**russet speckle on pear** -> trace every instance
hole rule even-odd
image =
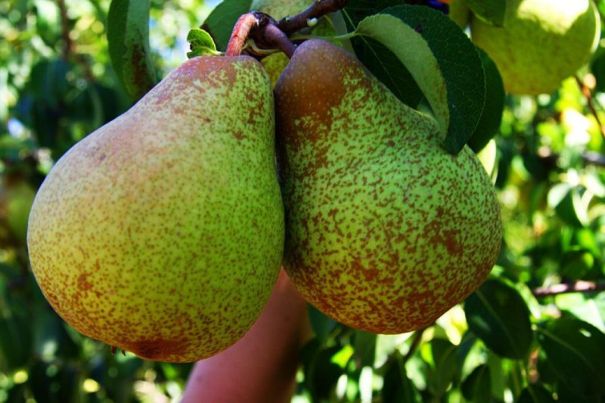
[[[329,316],[349,326],[377,333],[400,333],[424,327],[467,296],[483,282],[494,264],[499,253],[502,233],[500,214],[495,192],[485,171],[468,146],[455,156],[447,153],[442,146],[443,140],[435,120],[404,105],[352,56],[343,50],[320,40],[308,40],[298,47],[275,89],[278,133],[278,149],[283,179],[282,187],[286,209],[286,242],[284,266],[295,286],[306,299]]]
[[[473,42],[488,53],[495,62],[502,76],[505,88],[510,94],[533,95],[552,92],[558,88],[562,80],[572,75],[581,67],[588,62],[598,42],[600,35],[600,20],[594,4],[589,0],[511,0],[506,2],[506,12],[503,27],[496,27],[475,17],[470,23]]]
[[[29,220],[28,244],[33,272],[44,294],[55,310],[72,326],[83,334],[149,359],[177,362],[189,362],[212,355],[237,341],[257,319],[277,278],[282,256],[284,232],[283,209],[275,166],[273,97],[269,80],[260,63],[248,57],[203,57],[191,59],[172,72],[126,113],[92,133],[76,145],[57,162],[37,194]]]

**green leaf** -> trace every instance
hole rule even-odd
[[[547,390],[544,386],[534,384],[527,387],[523,389],[517,400],[517,403],[553,403],[555,402],[552,396],[552,393]]]
[[[470,148],[477,152],[483,149],[499,130],[504,109],[505,92],[501,76],[495,63],[485,52],[478,48],[476,48],[480,57],[485,75],[486,93],[485,104],[480,119],[474,132],[468,142]]]
[[[383,381],[383,385],[381,393],[383,403],[418,403],[422,401],[420,395],[412,382],[408,377],[405,370],[405,367],[395,360],[387,368]]]
[[[504,22],[506,9],[506,0],[464,0],[472,11],[476,17],[478,17],[483,20],[496,26],[502,26]]]
[[[565,223],[574,227],[581,227],[588,224],[589,220],[587,210],[587,206],[583,201],[578,188],[573,187],[567,183],[559,183],[551,188],[548,194],[548,205],[556,211],[558,217]]]
[[[311,305],[309,303],[308,308],[308,314],[312,329],[316,337],[321,341],[325,341],[333,330],[337,327],[338,323],[332,319],[328,317]]]
[[[485,103],[485,80],[482,66],[477,52],[468,38],[455,23],[441,13],[426,7],[404,5],[389,8],[376,15],[367,17],[360,22],[356,30],[357,34],[374,39],[389,49],[399,59],[412,75],[428,101],[443,133],[445,148],[452,154],[458,153],[467,142],[475,130]]]
[[[362,37],[354,37],[351,41],[357,57],[370,71],[379,80],[403,103],[413,108],[418,106],[423,97],[422,92],[414,80],[410,73],[397,57],[387,48],[379,42],[369,37]]]
[[[436,396],[442,396],[446,391],[456,375],[459,368],[457,364],[457,347],[448,341],[448,340],[436,338],[431,341],[431,348],[434,366],[428,378],[428,387],[432,394]]]
[[[305,381],[315,401],[321,401],[329,396],[339,378],[343,373],[343,369],[332,361],[332,357],[341,350],[341,346],[333,346],[328,348],[322,349],[315,353],[311,362],[305,369]]]
[[[605,48],[599,47],[599,48],[593,57],[590,67],[591,70],[596,79],[596,91],[601,92],[605,92]]]
[[[355,330],[354,333],[353,347],[354,347],[355,356],[359,361],[361,367],[372,366],[374,363],[375,354],[376,350],[376,341],[377,337],[376,334],[366,332],[358,330]]]
[[[475,402],[489,402],[491,399],[491,374],[488,365],[484,364],[475,368],[463,382],[461,386],[462,393],[465,399]]]
[[[212,55],[216,55],[220,54],[217,50],[214,41],[209,33],[199,28],[195,28],[190,30],[187,37],[187,41],[190,43],[190,47],[191,51],[187,53],[187,58],[192,58],[197,56]]]
[[[156,82],[156,74],[152,62],[149,45],[149,0],[112,0],[107,17],[107,37],[110,55],[113,67],[123,87],[132,100],[137,100],[153,87]]]
[[[203,23],[202,28],[210,34],[214,40],[218,49],[224,51],[226,48],[234,26],[238,18],[249,11],[253,0],[225,0],[218,4],[209,15]]]
[[[379,42],[369,37],[359,36],[350,39],[357,57],[370,71],[376,77],[403,103],[413,108],[417,107],[423,97],[422,92],[407,69],[393,52]],[[354,31],[358,23],[366,17],[376,14],[385,8],[401,4],[400,0],[353,0],[347,2],[347,6],[343,9],[341,13],[349,31]]]
[[[469,328],[473,332],[484,342],[486,346],[499,355],[510,358],[524,358],[529,351],[533,336],[531,327],[529,310],[525,302],[516,289],[496,279],[489,279],[473,294],[465,301],[464,308]]]
[[[605,335],[595,327],[570,315],[566,315],[557,320],[549,321],[540,328],[538,334],[538,340],[546,357],[546,361],[557,377],[566,387],[577,394],[587,397],[600,395],[605,393]]]

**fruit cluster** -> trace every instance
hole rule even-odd
[[[454,305],[462,301],[484,281],[499,255],[502,227],[495,191],[483,167],[468,146],[455,156],[444,151],[442,133],[433,117],[404,105],[351,54],[323,40],[308,40],[299,45],[273,88],[263,64],[248,56],[203,56],[189,60],[167,76],[126,113],[87,136],[58,161],[37,194],[29,219],[28,244],[32,267],[42,291],[55,310],[79,332],[149,359],[178,362],[192,361],[218,353],[242,337],[262,311],[282,265],[301,294],[324,313],[349,326],[377,333],[399,333],[425,327]],[[472,35],[487,37],[483,32],[476,22]],[[505,81],[520,83],[503,69]]]

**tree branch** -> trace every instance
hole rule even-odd
[[[417,330],[412,337],[413,337],[412,341],[408,350],[406,354],[402,357],[401,362],[402,360],[401,364],[405,364],[413,355],[417,349],[420,344],[422,337],[424,333],[431,325],[424,328]]]
[[[580,281],[575,281],[577,282],[566,284],[568,283],[557,284],[550,286],[537,288],[532,291],[533,295],[538,298],[568,293],[586,293],[599,292],[605,290],[605,281],[596,282]]]
[[[286,17],[280,20],[277,25],[280,30],[289,35],[301,30],[310,26],[309,23],[314,19],[319,18],[325,15],[343,9],[348,0],[315,0],[313,4],[305,10],[296,16]]]
[[[591,89],[581,80],[579,76],[576,75],[575,78],[578,85],[587,103],[588,108],[598,124],[601,135],[605,138],[605,127],[602,123],[599,116],[595,106],[594,99]]]
[[[63,50],[62,54],[65,61],[69,60],[71,55],[73,52],[73,42],[70,36],[70,31],[69,22],[66,5],[64,0],[57,0],[57,5],[59,9],[60,16],[61,22],[61,28],[63,43]]]

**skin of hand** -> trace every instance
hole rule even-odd
[[[275,403],[290,402],[295,386],[295,377],[299,360],[298,354],[300,347],[312,336],[308,319],[306,303],[296,291],[282,269],[269,301],[260,317],[244,337],[231,347],[216,355],[196,363],[190,375],[182,401],[184,403]]]

